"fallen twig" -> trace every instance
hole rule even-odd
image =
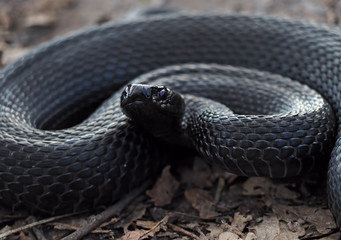
[[[39,227],[41,226],[36,226],[32,228],[32,230],[34,234],[37,239],[38,240],[47,240],[47,239],[44,234],[41,228]],[[27,218],[28,223],[32,223],[37,221],[37,219],[35,217],[31,216]]]
[[[199,227],[195,227],[195,229],[200,235],[200,239],[203,240],[209,240]]]
[[[81,228],[73,225],[62,223],[52,223],[48,225],[55,227],[53,228],[60,230],[67,230],[76,231],[80,229]],[[98,228],[93,230],[92,229],[91,233],[98,234],[107,234],[113,232],[110,230],[105,230]]]
[[[79,212],[67,214],[57,216],[44,219],[28,224],[18,228],[13,229],[4,233],[0,234],[0,239],[3,239],[12,234],[17,233],[24,230],[29,229],[33,227],[51,222],[57,220],[67,217],[68,217],[80,214],[86,212],[84,211],[80,212]]]
[[[150,182],[146,182],[145,184],[129,193],[123,198],[115,204],[106,209],[101,213],[97,215],[92,219],[90,223],[84,226],[78,230],[67,236],[62,239],[63,240],[79,240],[93,230],[112,217],[112,216],[117,215],[135,198],[143,192],[149,186]]]
[[[174,231],[182,233],[192,238],[192,239],[196,239],[200,240],[200,237],[199,237],[193,233],[190,232],[176,225],[169,223],[168,226],[172,228]]]
[[[146,236],[157,228],[164,224],[166,224],[168,222],[169,216],[166,216],[158,222],[150,229],[144,232],[140,237],[141,239]]]

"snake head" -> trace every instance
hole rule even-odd
[[[185,105],[182,96],[178,93],[164,86],[159,86],[140,84],[129,84],[123,91],[121,97],[121,108],[124,114],[136,123],[157,137],[163,137],[176,129],[179,128],[184,113]]]

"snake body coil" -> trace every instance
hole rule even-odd
[[[120,92],[112,93],[141,74],[166,66],[187,63],[210,63],[235,66],[273,73],[308,85],[324,96],[331,105],[339,123],[341,115],[341,33],[338,29],[290,20],[237,14],[206,16],[197,15],[160,17],[112,25],[106,25],[80,32],[55,40],[40,47],[0,72],[0,201],[13,208],[22,205],[53,214],[110,203],[149,177],[158,173],[163,163],[160,157],[159,147],[152,138],[146,137],[141,129],[130,123],[120,110]],[[329,204],[339,225],[341,225],[341,172],[340,168],[341,146],[341,136],[339,130],[330,161],[328,176]],[[291,161],[282,163],[287,168],[287,172],[279,172],[280,167],[270,160],[264,172],[251,171],[244,172],[240,167],[234,168],[242,175],[268,175],[272,177],[284,177],[304,172],[305,167],[309,168],[311,158],[299,160],[299,171]],[[286,130],[278,123],[277,134],[284,134],[288,142],[302,146],[296,150],[289,150],[296,154],[300,151],[307,152],[306,148],[298,143],[296,137],[308,133],[307,129],[296,129]],[[321,150],[329,144],[328,135],[332,135],[333,123],[326,120],[326,127],[319,127],[317,132],[307,134],[322,141],[312,148]],[[221,157],[220,162],[226,152],[226,143],[218,141],[201,151],[206,158]],[[198,84],[204,85],[209,79],[199,78],[200,82],[193,80],[181,85],[177,90],[187,92]],[[237,76],[238,70],[231,68],[237,77],[251,76],[248,69]],[[84,121],[79,122],[103,101],[102,105]],[[193,129],[191,134],[204,134],[206,129]],[[219,129],[210,129],[211,135],[221,134]],[[259,112],[267,108],[265,104],[255,108]],[[212,71],[219,72],[221,67],[212,65]],[[233,141],[242,135],[237,134],[228,137]],[[180,68],[188,71],[197,67],[193,66]],[[256,71],[254,77],[260,79],[263,75]],[[331,113],[329,107],[323,107],[323,111]],[[256,152],[265,145],[254,146]],[[282,151],[282,145],[272,151]],[[309,118],[316,125],[314,116]],[[240,99],[245,104],[249,104],[246,100]]]

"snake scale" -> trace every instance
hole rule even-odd
[[[225,15],[171,15],[161,16],[113,24],[107,24],[61,37],[39,47],[0,72],[0,200],[2,204],[14,209],[23,205],[37,211],[54,214],[95,207],[101,204],[109,204],[153,175],[157,175],[164,164],[164,150],[156,139],[122,113],[119,102],[123,91],[128,96],[134,89],[124,87],[130,81],[140,84],[160,84],[168,87],[158,93],[161,99],[165,93],[172,94],[173,89],[183,95],[187,106],[180,122],[174,123],[181,130],[188,128],[184,142],[193,145],[206,160],[216,163],[229,171],[246,176],[254,175],[275,177],[288,177],[301,174],[309,170],[315,161],[326,157],[330,158],[328,176],[328,190],[329,204],[339,226],[341,225],[341,131],[333,119],[340,123],[341,111],[341,32],[336,28],[280,18],[237,14]],[[212,100],[230,101],[232,110],[226,110],[224,105]],[[159,132],[154,128],[152,135],[164,136],[170,132]],[[197,119],[189,115],[188,111],[198,115]],[[320,93],[326,100],[315,96],[316,92]],[[327,150],[333,146],[331,158]],[[238,115],[222,116],[232,112]],[[150,92],[143,90],[146,96],[150,96]],[[187,136],[195,138],[189,142]],[[307,84],[311,89],[299,83]]]

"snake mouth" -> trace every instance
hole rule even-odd
[[[121,100],[121,108],[123,113],[130,118],[134,118],[134,115],[141,115],[141,112],[143,108],[142,106],[146,103],[145,102],[141,100],[133,100],[129,98],[124,98],[126,99]]]
[[[137,106],[145,104],[142,100],[134,100],[128,99],[126,100],[122,100],[121,103],[121,107],[124,108],[130,108],[134,106]]]

